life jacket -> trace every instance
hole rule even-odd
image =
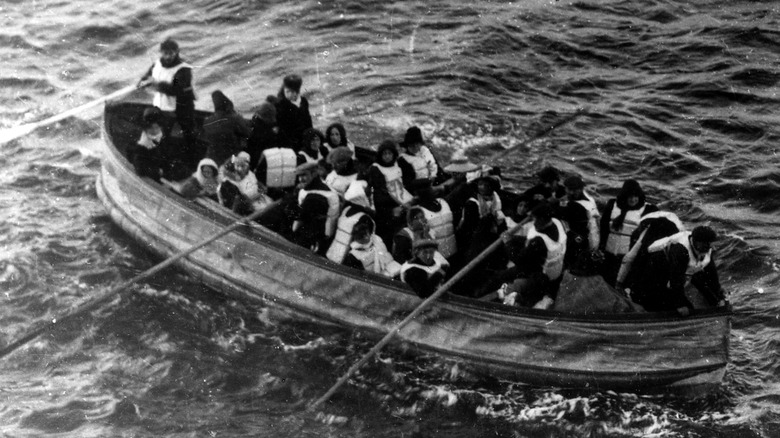
[[[664,218],[668,220],[674,224],[680,231],[684,230],[684,226],[676,214],[666,211],[655,211],[648,214],[640,218],[640,224],[647,220],[659,218]]]
[[[564,258],[566,250],[567,242],[566,234],[562,223],[557,218],[552,218],[552,222],[557,228],[559,237],[557,242],[550,238],[547,234],[537,231],[535,227],[531,226],[527,234],[526,247],[532,239],[539,237],[542,239],[547,249],[547,253],[543,268],[543,273],[551,280],[557,280],[562,275],[563,269]]]
[[[159,59],[153,65],[151,74],[152,78],[158,82],[169,84],[173,84],[175,74],[182,68],[192,68],[192,66],[183,62],[181,62],[175,66],[169,68],[167,67],[163,67]],[[154,93],[153,101],[153,105],[164,111],[176,111],[176,96],[172,96],[158,91]]]
[[[302,151],[298,151],[298,156],[303,156],[307,163],[317,163],[322,159],[322,155],[319,150],[317,153],[317,157],[312,157],[308,154]]]
[[[294,186],[296,182],[296,172],[297,162],[295,152],[289,148],[271,148],[263,151],[261,159],[266,161],[266,177],[265,186],[275,188],[289,188]]]
[[[351,183],[357,180],[358,174],[356,173],[348,175],[340,175],[334,171],[331,171],[326,177],[324,182],[333,190],[337,192],[342,199],[345,194]]]
[[[424,153],[422,147],[420,151],[417,155],[411,155],[405,152],[401,153],[399,156],[412,166],[415,172],[415,179],[433,179],[436,174],[431,172],[428,161]]]
[[[441,207],[440,212],[433,212],[421,206],[419,206],[423,211],[430,228],[430,232],[434,239],[438,244],[439,251],[445,258],[449,258],[457,252],[457,247],[453,222],[453,215],[449,205],[445,200],[440,198],[436,200],[440,203]]]
[[[386,246],[379,236],[372,234],[370,244],[363,245],[353,241],[350,245],[350,252],[356,259],[360,261],[366,272],[374,272],[392,278],[399,274],[401,269],[401,265],[395,261],[387,250]]]
[[[655,253],[660,251],[664,251],[668,255],[669,248],[674,244],[681,244],[688,250],[689,261],[686,270],[686,276],[688,279],[697,272],[701,272],[711,261],[712,248],[701,258],[696,257],[690,242],[691,231],[684,231],[665,238],[660,239],[652,243],[648,248],[648,253]]]
[[[342,213],[338,220],[334,239],[326,253],[326,257],[330,260],[340,264],[349,250],[352,239],[352,232],[355,225],[366,214],[362,212],[358,212],[348,216],[352,209],[348,207]]]
[[[491,213],[496,217],[497,221],[501,222],[505,220],[506,216],[504,214],[502,210],[502,202],[497,192],[495,190],[492,195],[492,201],[485,204],[488,209],[484,211],[480,206],[480,201],[478,197],[471,197],[466,201],[476,204],[480,217],[483,218],[487,215]],[[459,225],[459,229],[463,224],[464,216],[462,216]]]
[[[402,180],[402,172],[400,168],[397,164],[388,167],[382,166],[373,162],[372,166],[376,167],[384,176],[386,183],[387,191],[396,202],[400,205],[410,202],[413,198],[412,194],[404,188]]]
[[[402,281],[406,282],[405,274],[409,269],[414,268],[418,268],[424,270],[427,274],[429,278],[437,272],[439,271],[443,271],[444,266],[450,265],[445,260],[443,262],[434,258],[434,262],[432,266],[428,266],[410,261],[405,262],[401,267],[400,273],[400,277]]]
[[[624,255],[630,250],[630,238],[632,234],[639,226],[646,204],[638,209],[628,210],[625,215],[622,226],[620,230],[615,230],[610,226],[605,247],[605,251],[611,254],[620,255]],[[621,209],[615,204],[612,209],[610,216],[610,223],[620,215]]]
[[[305,197],[311,194],[319,195],[325,197],[328,203],[328,210],[324,233],[328,237],[333,236],[335,232],[340,210],[340,202],[338,194],[332,190],[312,190],[300,189],[298,196],[298,201],[299,205],[302,205]]]
[[[598,249],[600,241],[600,232],[598,220],[600,216],[595,200],[587,193],[582,192],[586,199],[574,201],[585,207],[588,218],[588,233],[589,248],[592,252]]]

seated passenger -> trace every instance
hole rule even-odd
[[[207,143],[206,157],[212,159],[218,163],[223,163],[232,156],[237,154],[245,149],[244,142],[251,132],[244,118],[234,110],[233,102],[226,97],[222,91],[217,90],[211,94],[214,107],[214,113],[206,118],[203,123],[203,130],[201,138]]]
[[[530,212],[533,222],[525,238],[515,238],[508,243],[510,257],[516,265],[500,275],[497,279],[507,279],[507,273],[516,278],[505,288],[508,295],[514,294],[516,303],[522,307],[550,308],[554,302],[563,276],[563,267],[567,238],[562,222],[552,217],[552,209],[549,203],[542,201]]]
[[[403,185],[402,172],[397,162],[398,151],[394,141],[385,139],[379,146],[376,154],[377,160],[369,167],[367,177],[368,183],[372,190],[375,208],[377,213],[376,233],[386,241],[390,241],[395,230],[403,226],[403,210],[412,204],[413,196]]]
[[[685,231],[685,227],[679,219],[674,213],[663,211],[656,211],[643,216],[640,220],[639,226],[632,234],[630,238],[630,249],[627,254],[623,257],[617,277],[615,286],[619,291],[623,291],[625,284],[633,283],[630,276],[634,262],[639,259],[639,264],[644,263],[640,260],[647,255],[647,247],[654,242],[663,238],[671,236],[680,232]]]
[[[436,198],[433,188],[428,180],[423,180],[416,183],[417,186],[415,192],[417,198],[413,204],[420,207],[423,210],[430,229],[431,234],[438,245],[439,251],[448,260],[456,254],[457,250],[457,246],[453,221],[453,215],[448,203],[444,199]]]
[[[297,161],[296,154],[292,149],[275,147],[262,150],[255,172],[257,179],[268,188],[268,194],[273,198],[278,198],[283,196],[284,192],[294,187],[296,182],[296,175]]]
[[[413,246],[414,242],[423,239],[434,240],[430,232],[424,211],[419,207],[414,206],[407,211],[407,226],[403,228],[394,235],[393,240],[392,251],[394,259],[399,263],[403,263],[409,260],[413,257]]]
[[[446,260],[440,259],[435,256],[438,245],[434,240],[422,239],[415,242],[413,247],[414,257],[410,260],[404,263],[401,268],[401,280],[407,283],[415,292],[420,298],[426,298],[432,295],[443,283],[446,277],[449,266]]]
[[[329,152],[340,146],[344,146],[354,153],[355,153],[355,146],[347,138],[346,130],[341,123],[332,123],[325,131],[325,141],[323,145]]]
[[[275,103],[279,139],[281,147],[288,147],[294,149],[297,153],[304,144],[303,137],[304,131],[313,127],[308,100],[300,95],[301,87],[303,82],[301,77],[292,73],[284,78]]]
[[[254,174],[249,171],[249,153],[241,152],[234,156],[221,168],[220,183],[218,191],[218,196],[221,204],[231,209],[238,214],[247,215],[270,204],[272,200],[265,194],[266,188],[259,184]]]
[[[323,140],[323,136],[321,132],[313,128],[309,128],[302,133],[302,142],[298,152],[297,163],[299,165],[306,163],[316,163],[325,158],[321,153],[320,147],[321,148]]]
[[[355,226],[359,223],[366,223],[371,224],[372,229],[374,221],[369,213],[362,207],[349,203],[343,210],[337,221],[337,226],[334,238],[325,254],[328,259],[337,263],[343,263],[344,259],[350,248],[350,244],[353,240]]]
[[[506,230],[505,216],[502,210],[502,201],[498,194],[500,187],[500,180],[497,176],[486,173],[472,181],[472,193],[465,204],[458,228],[458,247],[465,250],[464,257],[468,260],[473,259],[495,240]]]
[[[278,129],[276,119],[276,110],[273,104],[269,101],[264,101],[255,112],[250,123],[251,131],[246,143],[246,149],[250,156],[250,169],[255,170],[260,162],[263,151],[268,149],[279,148],[280,144],[278,137]],[[293,158],[295,154],[293,150]]]
[[[405,188],[410,189],[412,183],[416,180],[428,180],[432,185],[438,183],[439,169],[435,158],[423,141],[421,130],[417,126],[408,128],[403,141],[400,145],[402,150],[398,159],[398,163],[403,173],[403,183]]]
[[[218,174],[218,166],[212,159],[204,158],[199,163],[196,172],[186,180],[184,182],[179,190],[180,194],[186,198],[207,197],[216,201],[219,198],[217,194],[219,185]]]
[[[145,109],[142,118],[143,130],[135,148],[134,155],[130,158],[139,176],[151,178],[155,181],[159,182],[163,171],[165,161],[163,144],[166,140],[161,125],[163,116],[161,111],[155,107]]]
[[[332,166],[333,170],[328,174],[324,181],[330,188],[338,193],[342,199],[351,183],[358,179],[358,175],[353,158],[353,153],[346,146],[339,146],[331,151],[327,158],[328,163]]]
[[[391,278],[395,277],[400,273],[401,265],[394,260],[387,249],[385,244],[377,235],[373,233],[373,221],[369,222],[359,222],[354,226],[353,233],[353,239],[349,246],[349,251],[344,258],[343,264],[352,268],[376,273]]]
[[[464,157],[453,159],[444,169],[451,177],[441,185],[443,195],[441,195],[448,203],[453,211],[454,219],[454,223],[460,223],[464,206],[473,193],[473,188],[469,183],[482,174],[480,166],[472,163]]]
[[[609,200],[606,205],[600,223],[600,249],[604,254],[604,261],[601,272],[602,276],[608,284],[613,285],[623,258],[630,248],[630,239],[633,232],[638,228],[641,218],[645,215],[658,210],[655,205],[647,203],[642,188],[636,180],[630,179],[625,181],[617,197]]]
[[[324,255],[328,247],[328,241],[334,236],[338,219],[340,203],[338,195],[325,184],[318,175],[318,163],[305,163],[297,167],[298,183],[300,189],[298,193],[298,204],[297,219],[293,222],[292,233],[292,240],[296,243],[311,250],[316,253]]]
[[[566,193],[564,186],[559,184],[560,178],[560,174],[557,169],[551,166],[546,166],[539,171],[536,175],[538,183],[523,193],[523,197],[527,200],[540,201],[545,200],[554,206],[559,204],[560,201],[565,197]]]
[[[691,232],[681,232],[654,242],[647,247],[647,257],[643,258],[641,263],[636,263],[632,269],[636,271],[636,275],[632,275],[634,282],[625,285],[631,289],[631,299],[651,312],[674,310],[683,315],[687,315],[694,307],[685,295],[685,287],[688,282],[698,289],[711,306],[725,306],[725,294],[719,282],[711,245],[717,238],[716,233],[708,226],[698,226]]]
[[[560,218],[568,224],[569,230],[567,238],[568,244],[566,252],[566,266],[580,274],[595,274],[592,270],[595,261],[600,256],[599,247],[600,239],[598,222],[600,216],[595,200],[585,192],[585,184],[579,176],[570,176],[564,182],[566,197],[561,203],[555,216]]]

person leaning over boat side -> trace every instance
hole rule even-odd
[[[402,151],[397,160],[403,175],[403,184],[409,190],[415,180],[427,180],[436,185],[439,174],[439,166],[429,148],[425,145],[420,128],[413,126],[407,130],[403,141],[399,144]]]
[[[159,183],[163,172],[163,168],[167,166],[167,161],[163,155],[164,144],[166,136],[161,126],[162,113],[158,108],[153,107],[145,109],[142,116],[143,130],[134,150],[131,160],[138,175],[144,177],[148,177]]]
[[[265,194],[266,188],[258,183],[256,176],[249,169],[250,154],[241,152],[227,161],[220,169],[220,185],[218,191],[220,203],[241,215],[247,215],[270,204],[273,200]]]
[[[377,235],[373,233],[374,224],[371,220],[370,222],[359,222],[354,226],[352,235],[353,239],[349,245],[349,251],[344,258],[343,263],[344,265],[360,270],[377,273],[386,277],[393,278],[399,275],[401,269],[401,265],[395,261],[387,249],[385,243]]]
[[[301,150],[304,130],[313,127],[312,120],[309,110],[309,104],[307,99],[300,94],[301,88],[303,82],[301,76],[292,74],[285,77],[277,96],[277,100],[275,104],[277,122],[279,130],[279,139],[281,146],[293,148],[296,152]]]
[[[600,233],[598,222],[600,215],[595,201],[592,196],[585,192],[585,184],[579,176],[570,176],[563,181],[567,196],[561,202],[554,216],[558,217],[567,223],[569,228],[567,239],[568,245],[566,253],[566,266],[580,274],[590,275],[595,274],[593,266],[601,256],[599,251]]]
[[[316,163],[326,158],[321,152],[321,148],[324,137],[320,131],[313,128],[307,128],[302,134],[301,146],[298,150],[297,155],[297,164],[300,165],[306,163]]]
[[[233,102],[220,90],[216,90],[211,95],[214,109],[214,113],[205,118],[203,126],[202,138],[207,145],[206,156],[221,164],[231,157],[246,149],[245,142],[251,133],[250,129],[243,117],[235,111]],[[253,168],[250,159],[250,169]]]
[[[423,209],[432,235],[438,244],[439,250],[443,256],[449,260],[456,254],[458,249],[454,230],[453,215],[449,205],[444,199],[437,198],[429,180],[419,180],[416,182],[415,193],[416,197],[413,203]]]
[[[184,181],[179,190],[179,193],[186,198],[190,199],[198,197],[205,197],[218,201],[218,189],[219,185],[218,174],[218,167],[215,161],[209,158],[204,158],[198,164],[196,172]]]
[[[346,192],[352,182],[356,181],[359,177],[353,158],[353,154],[351,150],[345,146],[339,146],[331,151],[327,157],[328,163],[332,166],[332,170],[326,177],[324,181],[330,188],[337,192],[342,199]]]
[[[639,270],[634,282],[629,285],[632,300],[641,305],[648,311],[662,311],[675,310],[682,315],[687,315],[694,307],[685,295],[685,286],[689,283],[697,288],[710,305],[719,307],[725,305],[725,294],[719,281],[711,245],[717,239],[717,235],[709,226],[698,226],[690,232],[681,232],[654,242],[647,248],[648,255],[643,265],[635,268]]]
[[[192,66],[183,61],[180,56],[178,43],[169,38],[160,44],[160,56],[138,82],[138,87],[153,86],[155,90],[153,104],[166,114],[173,114],[171,121],[163,127],[166,131],[166,136],[170,133],[174,119],[179,124],[185,141],[184,148],[185,161],[192,160],[194,164],[200,157],[194,157],[197,153],[195,123],[195,95],[192,83]]]
[[[250,124],[251,132],[246,142],[246,149],[250,156],[250,169],[256,169],[261,159],[262,152],[268,149],[279,148],[278,129],[276,117],[276,110],[273,102],[277,101],[275,96],[268,96],[266,100],[257,108],[252,117]]]
[[[355,145],[347,139],[346,131],[342,123],[333,123],[327,127],[324,134],[325,136],[325,141],[322,145],[329,151],[330,151],[340,146],[344,146],[354,153],[355,153]]]
[[[442,284],[447,276],[449,265],[446,259],[436,257],[438,245],[435,240],[425,239],[421,239],[414,242],[413,251],[415,256],[401,266],[401,280],[408,284],[417,295],[421,298],[426,298],[433,294]]]
[[[600,273],[607,283],[614,286],[616,277],[623,258],[630,248],[631,235],[638,227],[643,216],[658,210],[655,205],[647,203],[644,192],[637,180],[627,179],[624,183],[616,198],[611,199],[607,202],[600,220],[600,241],[599,248],[604,255],[604,262]]]
[[[368,168],[367,181],[372,190],[374,203],[376,211],[376,232],[384,241],[389,242],[396,230],[403,227],[403,218],[404,210],[410,206],[415,197],[403,186],[402,172],[397,162],[398,150],[393,140],[385,140],[378,146],[376,154],[376,161]]]
[[[292,227],[292,237],[294,242],[311,250],[316,253],[324,255],[328,247],[328,242],[335,232],[339,213],[340,203],[338,195],[323,182],[318,173],[318,164],[310,162],[299,165],[296,171],[298,178],[298,185],[300,189],[298,193],[298,207],[297,216]]]
[[[567,236],[562,222],[552,216],[554,210],[547,201],[540,201],[530,212],[533,221],[525,236],[507,235],[503,236],[511,259],[515,266],[498,275],[490,282],[494,285],[497,280],[507,279],[509,275],[516,277],[506,288],[507,295],[515,294],[514,301],[521,306],[547,309],[552,306],[556,298],[563,275],[564,260],[567,244]]]

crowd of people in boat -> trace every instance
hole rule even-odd
[[[554,304],[565,270],[582,275],[601,275],[605,281],[648,311],[676,310],[686,315],[694,306],[684,292],[688,282],[697,288],[712,307],[725,305],[725,296],[717,275],[711,245],[718,236],[709,226],[698,226],[689,232],[673,212],[662,211],[647,201],[638,181],[626,180],[617,196],[600,208],[579,175],[564,175],[549,165],[537,172],[537,184],[518,194],[502,188],[500,168],[474,164],[462,157],[441,168],[416,125],[409,128],[400,142],[388,138],[378,146],[373,159],[359,158],[343,124],[333,123],[322,132],[314,127],[306,97],[301,96],[302,78],[296,75],[285,76],[277,96],[266,97],[249,122],[236,112],[231,101],[221,90],[211,93],[214,111],[200,126],[195,121],[191,66],[181,60],[177,43],[168,39],[160,45],[160,57],[138,84],[155,88],[153,107],[143,112],[143,129],[132,159],[138,173],[155,180],[184,181],[176,188],[184,197],[208,197],[241,215],[257,214],[257,221],[310,251],[337,263],[406,282],[421,297],[431,296],[450,276],[479,256],[479,264],[457,284],[458,293],[478,298],[495,292],[505,304],[548,309]],[[480,254],[497,239],[502,241],[498,250]],[[171,135],[177,126],[182,135]]]

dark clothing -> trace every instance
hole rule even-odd
[[[601,268],[601,275],[609,285],[614,286],[617,274],[621,264],[624,254],[613,254],[605,250],[608,238],[610,233],[614,232],[614,222],[611,218],[612,214],[614,208],[621,208],[616,206],[618,200],[614,199],[610,199],[606,205],[600,220],[600,239],[599,248],[604,252],[604,261]],[[645,206],[642,216],[659,210],[654,204],[639,203],[635,208],[624,206],[623,211],[637,210]]]
[[[549,188],[542,184],[537,184],[524,192],[521,196],[526,202],[531,201],[535,201],[546,200],[552,197],[560,200],[566,195],[565,187],[561,185],[557,186],[554,192]]]
[[[402,182],[404,187],[414,195],[414,183],[417,179],[415,170],[413,166],[405,160],[401,159],[397,159],[397,163],[401,170],[402,174]]]
[[[638,270],[632,284],[628,285],[632,292],[632,300],[641,305],[648,311],[664,311],[673,310],[683,307],[694,308],[684,293],[687,280],[686,271],[689,261],[689,254],[686,247],[676,242],[670,246],[668,251],[658,251],[646,254],[639,266],[635,265]],[[714,262],[711,262],[701,271],[694,274],[691,278],[691,282],[714,307],[719,300],[724,299]]]
[[[257,166],[263,151],[280,146],[278,135],[274,130],[274,126],[258,118],[254,118],[252,124],[252,129],[246,144],[246,150],[250,155],[250,169],[255,169]],[[265,181],[264,177],[261,181]]]
[[[209,145],[205,156],[214,160],[218,165],[222,165],[230,157],[244,150],[242,142],[250,135],[250,130],[246,122],[242,116],[232,110],[231,112],[216,112],[208,117],[204,121],[202,139]]]
[[[301,222],[297,230],[293,231],[292,237],[294,242],[304,247],[313,249],[315,252],[324,254],[327,249],[327,237],[325,234],[325,227],[329,206],[327,198],[317,193],[309,193],[303,200],[299,207],[297,215],[297,220]],[[319,177],[315,177],[303,190],[307,190],[332,191]]]
[[[161,171],[164,166],[164,162],[159,151],[159,146],[153,149],[148,149],[141,146],[136,146],[132,161],[136,171],[139,176],[150,178],[157,182],[160,182],[160,175]]]
[[[429,276],[428,272],[418,267],[411,267],[406,270],[404,276],[405,282],[415,291],[420,298],[427,298],[435,292],[446,276],[441,271],[437,271]],[[414,258],[408,262],[410,263],[424,265],[418,258]]]
[[[385,242],[389,242],[393,237],[394,233],[401,229],[406,223],[402,212],[398,217],[393,214],[393,210],[401,205],[392,197],[388,190],[386,178],[382,172],[374,166],[369,166],[366,178],[369,187],[371,187],[376,215],[376,234],[382,238]],[[398,262],[402,264],[405,260]]]
[[[279,130],[279,142],[282,147],[288,147],[292,148],[296,151],[300,151],[302,144],[302,134],[308,128],[313,128],[312,119],[309,110],[309,103],[305,97],[300,97],[300,106],[295,105],[287,99],[280,99],[275,103],[277,123]]]
[[[172,83],[157,83],[157,91],[167,95],[176,97],[175,121],[179,123],[187,148],[194,148],[196,139],[195,112],[195,96],[192,84],[192,70],[188,67],[181,67],[174,75]],[[142,78],[143,80],[152,76],[153,64]],[[183,62],[179,57],[167,68],[174,67]],[[171,124],[167,126],[167,135],[171,132]],[[197,157],[198,160],[202,157]]]

